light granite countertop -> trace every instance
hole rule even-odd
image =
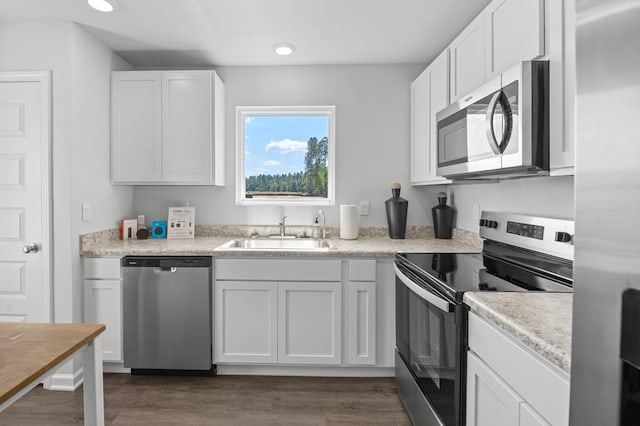
[[[277,232],[277,227],[237,226],[206,225],[196,227],[196,239],[172,239],[120,240],[115,229],[80,236],[80,255],[88,257],[138,255],[194,255],[280,257],[389,257],[401,252],[481,252],[481,241],[477,235],[466,231],[454,231],[452,239],[434,239],[432,227],[414,227],[407,229],[407,239],[390,239],[385,228],[363,228],[357,240],[344,240],[330,237],[339,234],[338,230],[330,229],[329,239],[336,245],[336,250],[320,251],[282,250],[240,250],[236,249],[216,250],[219,246],[232,239],[247,238],[252,234],[267,235]],[[309,232],[309,227],[288,227],[294,235]]]
[[[478,252],[481,250],[476,246],[454,240],[416,238],[406,239],[391,239],[387,237],[365,237],[354,240],[331,239],[337,249],[328,251],[262,250],[214,250],[219,246],[233,238],[208,236],[187,240],[168,240],[164,239],[132,240],[126,241],[115,239],[81,245],[81,255],[87,257],[138,255],[213,255],[217,256],[300,257],[386,257],[393,256],[399,252]]]
[[[572,306],[573,295],[569,293],[534,293],[466,292],[464,296],[464,303],[468,305],[472,311],[494,324],[555,365],[570,375],[571,347]]]

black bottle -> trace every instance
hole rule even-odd
[[[385,201],[388,225],[389,237],[393,239],[404,239],[405,237],[408,205],[408,201],[400,197],[401,184],[395,183],[391,185],[393,197]]]
[[[446,205],[447,199],[447,192],[440,192],[438,195],[438,205],[432,208],[433,225],[435,238],[442,239],[450,239],[452,234],[452,229],[454,210],[451,206]]]

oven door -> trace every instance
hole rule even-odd
[[[435,425],[462,425],[464,417],[464,385],[466,340],[465,311],[464,305],[451,302],[439,295],[435,290],[426,288],[423,281],[409,271],[400,269],[394,264],[396,275],[396,345],[397,349],[396,374],[400,396],[414,424]],[[418,391],[423,398],[416,398]]]

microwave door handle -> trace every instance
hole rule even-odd
[[[487,108],[486,121],[486,131],[490,147],[495,154],[498,155],[502,154],[505,150],[511,138],[513,127],[513,116],[511,106],[504,92],[500,90],[494,94]],[[502,109],[505,122],[501,142],[497,141],[493,124],[493,119],[498,102]]]
[[[403,273],[399,269],[395,263],[394,263],[393,267],[395,272],[396,277],[401,280],[402,283],[413,292],[423,299],[432,304],[432,305],[445,312],[454,312],[454,305],[451,303],[439,297],[433,293],[426,290],[415,283]]]
[[[492,96],[491,100],[488,105],[486,115],[485,124],[487,137],[489,145],[494,153],[494,154],[498,155],[502,154],[499,143],[496,138],[493,123],[493,118],[495,114],[496,107],[499,101],[500,96],[502,92],[498,91]]]

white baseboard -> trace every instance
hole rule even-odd
[[[50,390],[63,391],[75,391],[83,382],[83,369],[81,368],[72,374],[70,373],[56,373],[49,377],[45,382],[45,388]]]
[[[281,376],[299,376],[322,377],[395,377],[395,367],[328,367],[324,366],[320,367],[263,365],[225,365],[217,364],[217,375],[258,375]]]
[[[217,364],[217,375],[262,375],[285,376],[337,377],[395,377],[395,367],[344,367],[310,366],[272,365],[254,365],[232,364]],[[106,373],[119,373],[130,374],[130,368],[124,368],[122,362],[105,362],[102,370]]]

